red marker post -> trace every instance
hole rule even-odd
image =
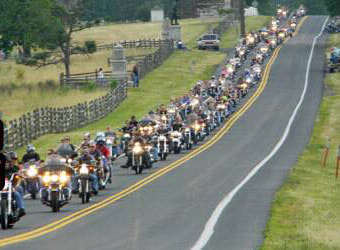
[[[322,167],[325,167],[327,162],[327,159],[329,154],[330,146],[330,140],[331,139],[327,138],[327,141],[323,157],[323,160]]]
[[[339,174],[340,160],[340,146],[338,146],[337,158],[336,171],[336,175],[335,173],[337,179]]]

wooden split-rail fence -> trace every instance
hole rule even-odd
[[[32,112],[23,115],[17,119],[12,120],[5,124],[5,150],[14,150],[29,143],[33,140],[47,134],[66,132],[81,127],[105,117],[115,109],[127,96],[127,86],[126,82],[120,82],[118,86],[115,89],[104,96],[88,102],[80,103],[74,106],[58,108],[52,108],[48,107],[44,108],[36,109]]]
[[[159,40],[160,47],[154,52],[146,55],[132,56],[125,57],[128,65],[137,65],[139,74],[139,79],[143,79],[147,73],[152,71],[159,66],[170,56],[174,49],[174,42],[171,40]],[[93,72],[77,74],[72,74],[68,77],[62,73],[60,75],[60,82],[61,86],[75,86],[80,87],[92,82],[100,85],[107,86],[114,78],[111,71],[106,71],[108,72],[104,72],[104,78],[99,80],[98,76],[98,72]],[[128,81],[130,78],[132,73],[131,70],[128,70],[127,75]],[[107,58],[109,64],[111,62],[111,58]]]

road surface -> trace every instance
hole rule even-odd
[[[267,156],[280,139],[299,100],[303,89],[308,58],[314,37],[319,33],[326,17],[309,17],[301,28],[298,35],[283,45],[279,55],[272,67],[266,87],[258,99],[250,108],[218,142],[182,165],[116,202],[46,235],[26,241],[19,242],[5,247],[7,249],[50,249],[108,249],[131,250],[162,249],[166,250],[181,249],[189,249],[197,242],[208,220],[215,208],[224,197],[247,176],[257,163]],[[240,191],[226,208],[219,219],[214,233],[204,249],[257,249],[263,240],[263,234],[269,214],[270,204],[276,191],[280,186],[309,140],[322,95],[322,87],[324,67],[324,55],[325,35],[317,41],[311,68],[310,83],[306,97],[286,141],[279,151]],[[78,198],[74,197],[77,201],[64,207],[60,214],[51,214],[50,209],[42,205],[37,201],[27,201],[29,214],[11,230],[1,233],[0,240],[42,226],[72,213],[85,205],[80,205]],[[127,170],[121,169],[116,171],[114,182],[96,201],[106,195],[118,192],[146,176],[138,177]],[[177,158],[171,154],[171,159]]]

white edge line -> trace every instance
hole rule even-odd
[[[317,40],[322,34],[327,23],[329,18],[327,18],[323,25],[321,32],[314,38],[308,62],[305,78],[305,82],[303,91],[299,101],[290,119],[282,137],[273,149],[261,162],[257,164],[249,174],[230,192],[225,197],[218,205],[213,212],[211,216],[205,225],[204,230],[201,234],[199,239],[191,249],[192,250],[200,250],[204,248],[214,233],[214,229],[223,211],[228,205],[241,188],[269,161],[277,152],[281,147],[285,141],[289,134],[291,127],[300,108],[304,100],[306,92],[308,87],[310,68],[313,57],[315,45]]]

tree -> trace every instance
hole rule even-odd
[[[0,1],[0,42],[1,46],[7,53],[12,50],[12,48],[16,46],[20,46],[23,50],[23,57],[31,57],[31,48],[36,45],[36,36],[31,33],[44,24],[41,17],[44,15],[44,11],[40,11],[42,10],[49,4],[49,0],[36,0],[32,1],[20,0],[12,0],[10,4],[6,1]]]
[[[339,1],[329,0],[324,0],[324,2],[328,11],[331,16],[340,16],[340,3]]]
[[[82,47],[76,46],[72,41],[72,37],[74,33],[82,30],[91,27],[91,23],[82,21],[84,12],[83,5],[84,1],[80,0],[60,0],[54,1],[50,0],[51,4],[48,8],[44,10],[48,19],[43,27],[39,28],[35,31],[45,36],[40,36],[38,43],[42,49],[47,49],[44,52],[38,53],[34,56],[37,61],[37,65],[40,67],[53,64],[64,63],[65,75],[70,76],[71,55],[75,54],[86,53],[86,50]],[[60,53],[56,52],[58,49]]]

